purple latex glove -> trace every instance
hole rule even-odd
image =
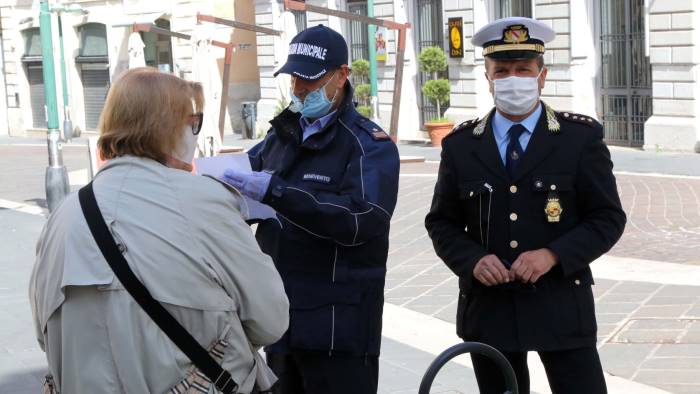
[[[222,180],[237,189],[244,195],[256,201],[261,201],[267,192],[272,175],[264,172],[248,171],[233,169],[227,169],[224,173]]]

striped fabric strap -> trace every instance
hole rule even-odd
[[[186,378],[181,381],[170,390],[168,394],[192,394],[201,393],[205,394],[209,393],[212,386],[211,380],[202,373],[193,365]],[[229,346],[229,342],[222,340],[217,340],[209,350],[209,354],[220,364],[223,360],[225,348]]]

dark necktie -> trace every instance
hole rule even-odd
[[[509,142],[506,151],[506,168],[510,177],[513,178],[519,163],[522,159],[524,152],[519,141],[520,136],[526,131],[525,127],[520,124],[515,124],[508,130]]]

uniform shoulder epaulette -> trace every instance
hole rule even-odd
[[[559,112],[558,114],[560,119],[586,125],[586,126],[595,128],[596,127],[603,127],[595,118],[585,115],[575,113],[571,112]]]
[[[454,127],[448,135],[443,138],[447,138],[453,135],[457,134],[462,131],[469,130],[473,128],[479,123],[479,120],[480,119],[477,118],[473,119],[467,120]]]
[[[376,141],[385,140],[391,140],[390,136],[378,125],[372,121],[364,117],[359,117],[357,121],[355,122],[358,127],[366,132],[372,139]]]

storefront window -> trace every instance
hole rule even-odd
[[[514,16],[532,17],[532,5],[531,0],[495,0],[495,15],[497,19]]]

